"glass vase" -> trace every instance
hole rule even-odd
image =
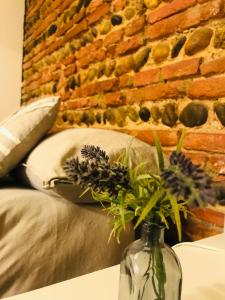
[[[145,222],[142,226],[141,238],[127,247],[123,255],[120,268],[119,300],[181,300],[182,273],[180,263],[174,251],[164,243],[164,228],[155,224]]]

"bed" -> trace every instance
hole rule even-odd
[[[68,279],[98,270],[119,263],[121,254],[127,244],[133,240],[132,227],[128,228],[123,236],[119,245],[114,238],[108,244],[108,239],[111,229],[109,218],[100,208],[93,205],[79,205],[71,202],[60,197],[54,197],[39,191],[26,188],[19,186],[12,182],[8,183],[1,184],[0,195],[0,297],[2,298],[36,289]]]
[[[85,144],[93,144],[101,146],[106,151],[111,160],[117,159],[130,143],[131,137],[125,134],[99,129],[70,129],[45,137],[47,133],[53,124],[59,108],[59,98],[52,97],[35,102],[22,108],[1,124],[0,129],[0,299],[49,285],[120,263],[121,256],[125,248],[134,238],[133,228],[131,224],[122,235],[119,243],[113,238],[108,241],[111,230],[110,218],[94,201],[88,193],[84,198],[80,198],[81,188],[61,184],[50,179],[63,176],[62,164],[68,156],[79,154],[81,147]],[[151,152],[152,147],[136,139],[132,143],[132,150],[133,162],[143,161],[143,157],[147,155],[153,167],[155,163],[155,153]],[[53,187],[48,182],[54,182]]]

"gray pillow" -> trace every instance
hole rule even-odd
[[[22,107],[16,112],[5,120],[0,124],[0,177],[4,176],[16,166],[27,154],[39,141],[49,129],[53,126],[59,107],[60,102],[58,97],[48,97],[32,103],[28,105]]]
[[[35,188],[44,192],[57,194],[69,200],[82,203],[85,202],[89,203],[93,201],[90,193],[87,194],[80,198],[82,191],[80,187],[59,182],[53,180],[51,186],[47,185],[49,181],[56,177],[66,177],[62,167],[66,159],[72,156],[80,156],[80,152],[84,145],[93,145],[98,146],[105,150],[109,157],[111,162],[117,160],[127,148],[131,142],[132,137],[126,134],[110,130],[87,128],[83,129],[68,129],[50,136],[41,142],[29,155],[24,164],[17,173],[18,173],[20,178],[23,178],[23,182],[30,185]],[[135,138],[132,142],[131,151],[132,165],[135,166],[141,162],[146,161],[148,168],[157,169],[155,148]]]

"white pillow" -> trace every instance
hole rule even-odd
[[[117,160],[121,154],[125,151],[131,142],[132,137],[126,134],[110,130],[87,128],[83,129],[68,129],[53,135],[42,141],[29,155],[24,165],[18,173],[20,178],[22,177],[26,183],[39,190],[50,193],[47,183],[53,178],[58,177],[66,177],[62,167],[66,159],[72,156],[80,156],[80,152],[84,145],[95,145],[105,150],[110,159],[111,162]],[[134,139],[131,148],[132,165],[134,166],[145,160],[148,164],[148,168],[155,169],[157,168],[155,148],[135,138]],[[83,191],[77,186],[60,183],[55,182],[52,187],[53,191],[65,198],[77,202],[93,202],[92,198],[90,194],[87,194],[80,199],[79,197]]]
[[[58,97],[48,97],[32,103],[28,105],[22,107],[16,112],[5,120],[0,124],[0,177],[4,176],[16,166],[27,154],[39,141],[49,129],[53,126],[59,107],[60,102]]]

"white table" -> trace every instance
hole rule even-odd
[[[183,271],[183,279],[182,300],[225,300],[225,234],[220,235],[193,243],[185,243],[177,245],[174,248],[180,260]],[[103,270],[60,283],[44,288],[9,298],[6,299],[15,300],[60,300],[64,299],[69,300],[117,300],[119,280],[119,266],[114,266],[114,267]]]

